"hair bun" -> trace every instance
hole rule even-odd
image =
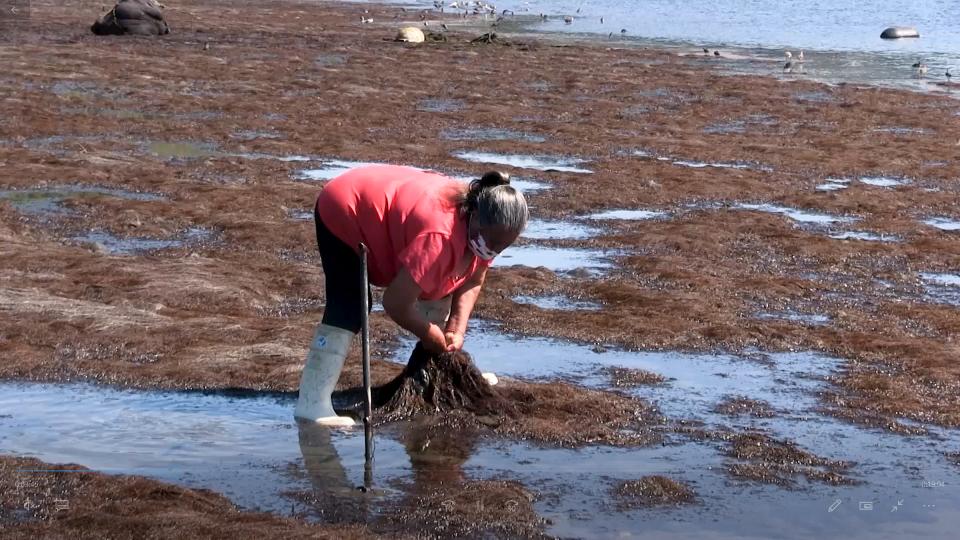
[[[510,185],[510,176],[508,173],[499,171],[491,171],[484,174],[479,181],[479,187],[482,189],[503,185]]]

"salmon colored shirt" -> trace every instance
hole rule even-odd
[[[368,248],[368,270],[371,283],[383,287],[391,283],[401,269],[405,267],[422,290],[421,299],[436,300],[451,294],[481,267],[489,266],[490,262],[472,256],[469,265],[459,273],[457,267],[467,250],[468,223],[459,215],[456,206],[449,202],[450,195],[463,187],[460,182],[437,173],[396,165],[371,165],[353,169],[331,180],[319,194],[316,207],[321,220],[333,234],[359,253],[359,243],[364,242]]]

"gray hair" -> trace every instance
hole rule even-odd
[[[461,208],[467,212],[474,211],[480,226],[500,226],[511,232],[519,234],[525,227],[529,218],[529,212],[525,198],[521,192],[509,185],[510,179],[509,174],[495,171],[486,173],[482,178],[472,181],[461,203]]]

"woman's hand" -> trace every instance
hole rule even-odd
[[[427,331],[423,336],[419,336],[424,348],[430,352],[438,354],[448,351],[448,345],[442,329],[435,324],[430,324]]]
[[[446,341],[447,351],[450,352],[458,351],[462,350],[464,341],[464,335],[458,332],[453,332],[448,331],[444,335]]]

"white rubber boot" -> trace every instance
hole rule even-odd
[[[448,296],[438,300],[431,301],[423,300],[418,300],[417,307],[418,311],[422,315],[430,322],[436,324],[442,328],[444,328],[450,313],[452,304],[452,297]],[[495,374],[491,372],[482,373],[482,375],[489,385],[493,386],[498,383],[498,379]]]
[[[303,369],[295,415],[298,418],[331,426],[349,426],[354,424],[354,420],[348,417],[338,416],[334,410],[331,401],[331,395],[337,382],[354,335],[351,331],[327,325],[321,324],[317,329]]]

